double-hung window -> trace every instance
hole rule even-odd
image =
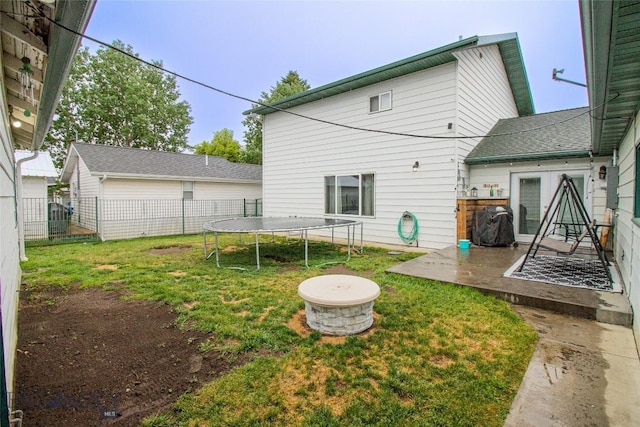
[[[325,176],[325,214],[351,215],[364,216],[374,216],[375,212],[374,206],[375,202],[374,193],[375,195],[374,174],[357,174],[355,175],[341,175]]]
[[[190,181],[183,181],[182,184],[182,189],[183,199],[186,200],[193,200],[194,191],[194,182]]]
[[[369,102],[370,109],[370,113],[373,113],[392,109],[392,91],[387,92],[381,93],[375,96],[370,97]]]

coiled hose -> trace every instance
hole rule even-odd
[[[419,233],[419,228],[418,221],[415,215],[408,211],[405,211],[398,222],[397,229],[399,237],[405,242],[409,244],[417,240]],[[403,231],[404,220],[412,220],[412,227],[410,233],[405,235]]]

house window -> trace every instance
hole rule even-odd
[[[325,176],[325,214],[335,214],[365,216],[374,216],[375,212],[374,207],[374,174],[361,174],[357,175],[349,175]]]
[[[184,200],[193,200],[193,196],[194,182],[187,181],[183,181],[185,182],[182,182],[182,192],[183,196],[182,196]]]
[[[383,111],[391,109],[391,90],[372,97],[370,97],[370,113]]]

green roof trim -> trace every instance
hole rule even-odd
[[[516,32],[498,35],[488,36],[474,36],[386,65],[291,96],[270,104],[278,109],[271,108],[267,106],[260,106],[244,112],[245,116],[252,113],[265,115],[276,112],[280,109],[287,109],[340,94],[412,73],[424,70],[444,64],[455,61],[454,52],[469,47],[497,44],[500,50],[519,114],[524,115],[534,114],[533,101]]]
[[[510,162],[517,162],[541,160],[548,160],[568,158],[583,158],[590,157],[590,150],[579,150],[577,151],[552,152],[529,154],[506,155],[502,156],[484,157],[476,157],[472,159],[466,159],[464,163],[470,165],[503,163]]]
[[[589,100],[590,105],[593,110],[591,117],[593,153],[599,155],[609,155],[620,146],[624,137],[630,130],[635,116],[640,109],[640,62],[638,56],[640,49],[640,1],[608,1],[583,0],[579,1]]]

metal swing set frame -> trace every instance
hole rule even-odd
[[[545,213],[532,242],[524,258],[517,271],[521,272],[529,259],[535,257],[540,248],[548,250],[567,257],[573,255],[585,238],[589,236],[598,258],[610,282],[613,282],[609,268],[610,265],[601,242],[597,236],[597,228],[601,225],[590,219],[588,213],[571,177],[563,174],[560,182],[549,204],[550,208]],[[552,237],[558,229],[564,229],[564,240]],[[581,229],[580,234],[576,231]]]

